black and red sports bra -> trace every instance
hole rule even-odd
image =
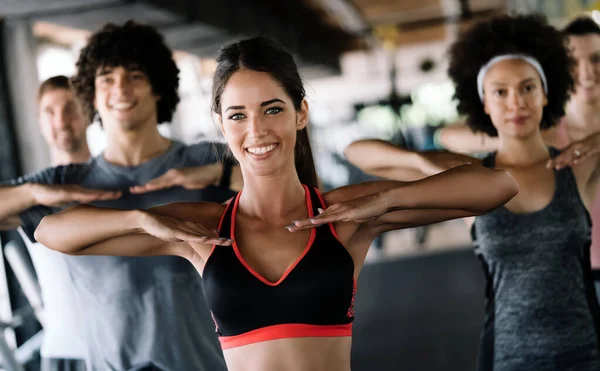
[[[259,342],[284,338],[350,336],[352,332],[351,324],[354,318],[354,301],[356,286],[354,278],[354,261],[339,239],[331,223],[312,229],[306,249],[277,282],[270,282],[250,267],[241,255],[236,243],[231,246],[215,246],[206,262],[203,273],[204,292],[215,322],[222,348],[226,349]],[[241,191],[228,206],[221,219],[219,228],[221,237],[230,238],[235,237],[235,218]],[[326,208],[318,190],[304,186],[310,218],[318,214],[317,207]]]

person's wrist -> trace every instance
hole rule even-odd
[[[41,204],[41,203],[39,199],[39,193],[43,185],[35,183],[27,183],[23,185],[24,194],[27,195],[28,206],[31,207],[36,206]]]
[[[381,191],[377,193],[377,203],[381,206],[379,207],[387,212],[393,211],[399,207],[399,205],[396,205],[394,201],[398,199],[399,195],[402,191],[403,186],[398,186]]]
[[[138,233],[146,233],[146,222],[150,217],[150,213],[146,211],[142,210],[130,210],[126,211],[127,215],[127,224],[131,232]]]

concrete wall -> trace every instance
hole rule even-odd
[[[17,138],[17,145],[22,171],[26,173],[38,170],[49,165],[49,150],[40,133],[37,118],[37,110],[36,97],[38,85],[36,45],[30,22],[22,19],[4,21],[3,43],[6,67],[8,79],[8,91],[12,107],[15,131]]]

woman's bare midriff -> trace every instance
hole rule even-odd
[[[350,371],[351,337],[307,337],[301,338],[280,339],[257,343],[224,350],[224,355],[229,371]]]

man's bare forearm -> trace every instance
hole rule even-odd
[[[87,205],[79,205],[55,214],[44,217],[35,231],[35,238],[49,248],[66,253],[74,253],[88,246],[116,237],[135,232],[139,232],[138,219],[142,212],[134,210],[129,211],[94,207]]]
[[[14,216],[36,205],[37,203],[35,199],[35,184],[26,184],[15,186],[0,186],[0,221]]]
[[[422,171],[420,167],[421,163],[419,153],[396,146],[388,142],[376,139],[369,140],[359,140],[349,145],[344,152],[348,161],[366,173],[375,176],[406,181],[418,180],[428,175]]]
[[[369,139],[352,142],[345,150],[344,153],[347,159],[356,166],[362,169],[369,169],[391,167],[399,167],[412,169],[416,169],[415,160],[415,152],[406,149],[385,141],[377,139]]]
[[[496,137],[491,137],[483,133],[474,133],[470,128],[463,124],[457,124],[438,129],[439,131],[439,141],[442,147],[453,152],[466,154],[481,153],[497,151],[499,144],[499,139]]]

